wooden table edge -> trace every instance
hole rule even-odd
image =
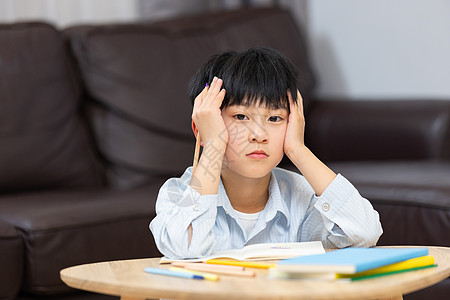
[[[143,297],[139,290],[137,293],[131,290],[125,288],[115,287],[112,290],[110,284],[106,283],[103,284],[98,282],[95,283],[96,287],[92,288],[88,281],[78,278],[65,274],[71,270],[78,268],[82,268],[88,265],[92,265],[114,263],[114,261],[110,262],[102,262],[75,266],[64,269],[60,271],[60,276],[63,282],[72,287],[92,292],[106,294],[116,296],[120,296],[122,300],[136,300],[149,299],[148,297],[160,298],[161,296],[167,290],[155,290]],[[379,299],[402,299],[402,295],[410,293],[435,284],[445,279],[450,276],[450,268],[440,270],[438,273],[433,274],[426,282],[419,278],[413,280],[409,285],[415,284],[414,286],[405,290],[404,288],[399,288],[399,293],[392,292],[384,297],[381,292]],[[450,256],[450,248],[447,247],[429,246],[430,252],[434,252],[436,250],[443,250]],[[158,258],[148,258],[146,259],[137,259],[123,260],[126,261],[140,261],[156,259]],[[104,288],[110,289],[106,293]],[[399,246],[402,247],[409,247],[407,246]]]

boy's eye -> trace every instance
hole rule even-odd
[[[237,114],[233,116],[234,118],[241,121],[244,120],[248,119],[247,116],[246,116],[242,114]]]
[[[271,122],[279,122],[283,120],[283,118],[279,116],[272,116],[267,119]]]

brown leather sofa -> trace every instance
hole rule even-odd
[[[280,9],[263,8],[184,18],[164,22],[114,25],[79,26],[60,31],[45,23],[0,24],[0,299],[97,299],[110,297],[72,291],[59,280],[59,270],[72,265],[107,260],[159,256],[147,225],[154,216],[154,206],[159,187],[168,177],[177,176],[192,162],[194,142],[190,127],[191,106],[186,96],[186,85],[191,75],[209,55],[229,49],[242,50],[255,45],[264,45],[281,50],[302,70],[307,126],[307,143],[317,155],[352,181],[379,212],[384,229],[379,245],[429,245],[450,246],[450,119],[450,101],[431,100],[379,101],[335,99],[318,99],[314,97],[314,74],[308,62],[305,43],[289,13]],[[450,292],[448,279],[440,284],[405,297],[409,299],[444,299]],[[287,160],[282,165],[291,168]]]

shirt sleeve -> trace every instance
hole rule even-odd
[[[214,248],[214,235],[213,230],[215,223],[217,212],[217,194],[213,195],[201,195],[194,189],[190,187],[189,183],[191,174],[189,168],[182,177],[169,179],[161,188],[159,192],[156,204],[156,216],[151,222],[149,227],[154,237],[156,245],[161,253],[168,258],[176,259],[187,258],[195,258],[211,254]],[[190,247],[188,244],[188,226],[192,224],[193,232]]]
[[[350,246],[359,247],[369,247],[374,246],[383,232],[377,211],[374,210],[370,202],[361,196],[355,187],[345,178],[339,173],[321,196],[313,196],[305,225],[306,230],[302,230],[302,235],[308,235],[311,240],[321,240],[325,248],[341,248]]]

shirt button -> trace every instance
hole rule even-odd
[[[331,206],[327,203],[324,203],[322,206],[322,210],[326,212],[329,211],[330,207]]]
[[[199,204],[195,204],[193,207],[194,212],[195,211],[199,211],[200,209],[200,208]]]

